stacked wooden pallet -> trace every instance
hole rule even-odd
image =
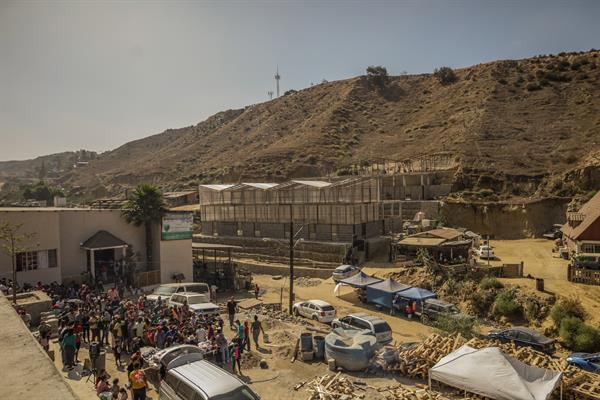
[[[432,334],[421,344],[413,348],[398,351],[398,363],[394,365],[389,365],[384,368],[389,371],[398,371],[403,375],[415,378],[426,379],[428,375],[428,370],[436,364],[443,357],[465,344],[466,340],[459,334],[448,336],[444,336],[437,334]]]
[[[307,389],[310,394],[309,400],[342,400],[361,399],[365,398],[364,389],[353,384],[351,380],[346,377],[341,376],[341,372],[334,375],[325,375],[315,379],[307,384]],[[357,393],[360,391],[364,391],[361,393]]]
[[[429,390],[426,386],[418,385],[419,387],[415,389],[406,387],[399,384],[398,385],[383,387],[376,389],[380,392],[388,392],[384,397],[388,400],[449,400],[449,398],[437,392]]]

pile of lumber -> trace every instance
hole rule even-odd
[[[436,364],[443,357],[465,344],[466,340],[459,334],[444,336],[437,334],[431,334],[424,342],[413,348],[398,351],[398,360],[395,364],[385,366],[384,369],[388,371],[396,371],[408,377],[415,378],[426,379],[428,375],[428,370]]]
[[[364,388],[354,385],[352,381],[346,377],[342,377],[340,371],[335,375],[325,375],[317,378],[306,384],[307,386],[307,390],[310,394],[309,400],[340,400],[363,399],[365,398]],[[357,392],[362,391],[362,393]]]
[[[424,385],[417,385],[416,389],[409,388],[398,384],[398,385],[382,387],[377,389],[380,392],[388,392],[384,397],[388,400],[449,400],[449,398],[437,392],[431,391]]]

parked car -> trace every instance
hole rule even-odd
[[[562,238],[562,233],[561,228],[562,230],[562,225],[560,224],[554,224],[552,228],[541,236],[545,238],[550,240],[554,240]]]
[[[187,303],[189,309],[200,315],[204,315],[208,316],[212,315],[216,316],[219,314],[220,310],[219,306],[214,304],[209,301],[209,296],[206,294],[190,293],[176,293],[172,295],[169,300],[169,305],[174,306],[182,306]]]
[[[487,245],[482,245],[477,249],[475,250],[475,254],[481,258],[484,259],[494,259],[495,255],[493,250],[491,246]]]
[[[391,327],[389,325],[386,321],[378,317],[372,316],[365,313],[356,313],[340,318],[335,319],[331,322],[334,329],[340,327],[344,329],[366,329],[371,331],[377,339],[377,343],[384,345],[389,343],[393,340]]]
[[[426,324],[437,319],[441,316],[457,319],[473,319],[473,317],[463,313],[453,304],[439,299],[432,298],[424,300],[421,313],[421,321]]]
[[[555,349],[555,340],[547,337],[527,327],[515,327],[501,331],[492,332],[487,336],[492,339],[497,339],[503,342],[512,342],[518,345],[523,346],[531,347],[536,350],[549,354],[553,353]]]
[[[600,353],[590,354],[592,353],[573,353],[568,356],[566,360],[570,364],[578,367],[589,372],[600,373]]]
[[[336,312],[333,306],[326,302],[321,300],[310,300],[303,302],[299,302],[293,305],[293,313],[297,316],[301,316],[324,323],[331,323],[336,316]]]
[[[600,256],[596,254],[592,253],[577,253],[572,259],[572,263],[573,267],[577,268],[581,268],[595,270],[600,270]]]
[[[195,293],[206,294],[210,293],[210,287],[205,283],[172,283],[168,284],[164,284],[160,285],[150,294],[146,296],[148,300],[152,301],[156,301],[160,296],[162,300],[168,300],[172,294],[177,293],[184,293],[191,292]]]
[[[357,266],[349,265],[342,265],[334,269],[332,276],[332,277],[335,282],[337,282],[340,280],[350,277],[359,273],[361,269]]]
[[[261,398],[249,388],[244,382],[234,375],[205,360],[201,360],[173,367],[168,370],[165,379],[161,382],[159,390],[159,400],[179,400],[183,399],[200,400],[215,400],[219,399],[236,400],[258,400]]]
[[[174,346],[155,352],[150,358],[145,360],[150,368],[159,371],[158,376],[161,380],[165,378],[167,370],[171,363],[173,361],[179,357],[189,354],[194,354],[196,359],[202,359],[204,354],[198,346],[185,344]],[[159,382],[152,382],[154,383],[159,384]]]

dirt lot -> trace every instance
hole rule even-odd
[[[308,394],[304,387],[295,392],[294,386],[327,373],[327,366],[322,362],[305,363],[299,360],[290,362],[298,335],[309,327],[324,334],[330,330],[329,326],[308,320],[307,325],[260,315],[270,339],[270,344],[264,344],[260,350],[253,349],[242,366],[243,372],[242,378],[264,399],[308,399]],[[600,319],[600,288],[574,284],[566,281],[566,261],[554,256],[551,251],[552,242],[543,240],[516,240],[512,241],[493,241],[492,246],[499,257],[492,264],[524,261],[525,273],[544,278],[547,290],[558,295],[579,296],[590,315],[590,319],[597,324]],[[335,284],[331,279],[302,279],[295,284],[296,300],[320,299],[330,302],[336,309],[339,316],[354,312],[365,311],[383,318],[392,326],[394,339],[397,343],[420,341],[434,330],[418,322],[380,312],[359,302],[352,289],[343,287],[340,298],[334,296],[333,291]],[[283,300],[284,309],[287,304],[287,289],[290,282],[285,278],[275,279],[270,275],[255,275],[254,279],[261,289],[261,300],[268,302],[279,302],[281,290],[284,287]],[[408,380],[397,375],[366,375],[358,373],[350,375],[352,379],[362,381],[373,387],[387,386],[400,382],[411,387],[420,382]],[[84,400],[97,399],[90,382],[80,375],[81,367],[69,373],[62,372],[73,389]],[[106,362],[108,371],[113,377],[119,377],[122,383],[127,379],[124,372],[115,368],[114,359],[109,351]],[[365,267],[365,273],[392,272],[394,267],[378,263],[377,267]],[[524,278],[505,280],[509,283],[534,287],[535,280]],[[366,399],[383,399],[383,394],[367,387],[364,392]],[[262,358],[270,365],[267,369],[262,369],[257,365]],[[157,400],[158,396],[156,390],[150,390],[149,399]],[[80,361],[86,357],[87,349],[81,349]],[[254,314],[251,310],[240,317],[249,318]],[[238,293],[237,298],[249,297],[249,293]],[[61,370],[60,361],[56,360],[57,368]],[[226,334],[230,337],[234,334],[226,330]]]
[[[588,314],[589,321],[597,326],[600,326],[600,286],[594,286],[572,283],[567,280],[567,270],[568,261],[558,257],[557,253],[552,253],[553,241],[544,239],[526,239],[522,240],[495,240],[491,242],[498,259],[491,262],[492,264],[513,263],[524,262],[524,275],[529,274],[537,278],[543,278],[545,282],[545,291],[560,296],[574,296],[580,299]],[[506,279],[505,282],[535,288],[535,280],[524,278],[522,279]]]

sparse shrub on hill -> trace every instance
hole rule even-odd
[[[493,277],[486,277],[481,280],[481,281],[479,285],[481,289],[485,290],[494,289],[499,289],[504,288],[504,286],[497,278]]]
[[[445,67],[441,67],[434,70],[434,75],[438,80],[438,81],[444,85],[447,85],[455,82],[459,79],[458,78],[454,71],[449,67],[443,66]]]
[[[518,315],[520,311],[521,307],[514,299],[514,294],[508,291],[503,291],[496,296],[494,303],[494,309],[496,313],[502,316],[509,317],[513,317]]]
[[[389,76],[386,68],[382,66],[369,66],[366,70],[368,79],[370,83],[377,87],[381,89],[385,88],[389,81]]]
[[[560,328],[562,320],[570,317],[574,317],[584,322],[586,318],[586,313],[582,305],[580,300],[576,298],[564,298],[557,302],[552,308],[550,312],[550,316],[554,323],[556,328]]]
[[[434,324],[435,327],[440,330],[451,334],[456,333],[460,333],[464,337],[468,339],[472,338],[475,334],[474,332],[477,324],[475,319],[471,318],[454,318],[447,316],[440,315],[436,320]]]
[[[534,91],[541,90],[542,88],[539,84],[533,83],[528,83],[526,86],[526,90],[530,91]]]
[[[581,319],[572,316],[562,319],[559,331],[560,336],[564,345],[570,349],[575,351],[588,352],[595,352],[600,351],[600,331],[597,329],[583,323]]]

